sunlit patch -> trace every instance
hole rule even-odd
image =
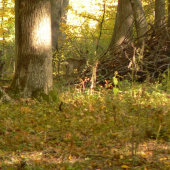
[[[45,17],[38,18],[39,22],[37,20],[35,23],[33,27],[32,36],[31,35],[32,46],[37,49],[43,47],[43,48],[46,47],[48,49],[51,44],[51,21],[50,16],[46,15]]]
[[[75,0],[70,0],[69,3],[71,7],[69,11],[68,9],[67,22],[68,25],[81,26],[82,28],[83,23],[86,22],[86,19],[82,16],[85,15],[91,14],[89,15],[94,16],[90,18],[96,18],[94,19],[89,20],[89,27],[95,29],[98,23],[98,21],[97,21],[100,17],[100,16],[103,12],[99,4],[103,4],[104,5],[104,1],[102,0],[97,0],[99,1],[94,0],[90,0],[82,1],[84,0],[79,0],[73,1]],[[111,4],[116,6],[118,3],[118,2],[114,0],[107,0],[109,1],[105,2],[107,4]],[[77,29],[76,31],[78,32],[81,30],[78,28],[75,28]],[[79,15],[79,17],[75,16],[78,15]],[[75,31],[75,29],[74,27],[74,30],[72,31]]]

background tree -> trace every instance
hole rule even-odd
[[[51,4],[50,0],[36,0],[32,1],[26,0],[15,0],[15,11],[16,17],[15,21],[16,25],[15,29],[16,31],[16,40],[15,44],[16,48],[16,68],[15,73],[11,87],[11,90],[18,92],[20,92],[20,96],[27,98],[27,97],[31,97],[40,92],[44,94],[48,94],[50,90],[52,90],[53,86],[52,71],[52,59],[51,55],[52,51],[51,46]]]
[[[133,37],[133,19],[135,19],[135,24],[137,37],[140,37],[145,34],[148,29],[147,27],[147,23],[144,10],[143,9],[142,5],[141,0],[126,0],[128,1],[123,0],[119,0],[118,2],[117,13],[115,24],[114,31],[112,38],[112,40],[110,46],[112,52],[110,53],[113,54],[115,50],[115,47],[120,45],[123,41],[125,43],[121,46],[123,46],[128,42],[129,44],[129,40]],[[140,41],[142,40],[143,42],[143,37]]]
[[[66,7],[68,6],[69,2],[69,0],[51,0],[51,9],[52,25],[52,45],[54,49],[58,50],[58,40],[59,38],[63,39],[65,36],[64,37],[64,33],[61,32],[60,28],[60,24],[61,22],[66,23],[67,19],[67,12]]]
[[[134,18],[135,20],[135,24],[137,35],[137,37],[140,37],[146,33],[148,29],[147,27],[147,23],[144,10],[143,9],[142,5],[141,0],[131,0],[131,4],[133,9]]]
[[[165,0],[155,0],[155,27],[156,31],[159,30],[160,27],[164,25],[165,19]]]
[[[170,0],[168,0],[168,27],[170,27]]]
[[[116,19],[115,23],[114,32],[112,38],[112,40],[110,46],[111,50],[111,54],[113,53],[115,49],[114,48],[119,45],[125,40],[129,41],[132,37],[133,29],[133,16],[132,7],[130,1],[131,0],[119,0],[118,3]]]

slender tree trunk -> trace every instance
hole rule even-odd
[[[65,39],[65,35],[61,32],[60,27],[60,23],[62,22],[66,23],[67,19],[67,10],[65,9],[68,5],[69,4],[69,0],[51,0],[52,5],[51,9],[52,23],[52,43],[53,49],[58,50],[59,47],[58,43],[58,39]]]
[[[116,18],[115,24],[114,31],[112,38],[112,40],[110,46],[110,50],[111,56],[114,53],[116,46],[120,45],[123,41],[127,40],[128,41],[132,38],[133,28],[133,16],[132,7],[130,1],[131,0],[119,0],[118,3],[117,13]]]
[[[170,0],[168,0],[168,26],[170,29]]]
[[[155,0],[155,27],[156,31],[160,29],[160,27],[164,26],[165,18],[165,0]]]
[[[18,25],[19,17],[19,12],[15,12],[15,44],[18,42],[19,42],[19,23]],[[18,67],[17,66],[17,61],[18,47],[19,46],[15,45],[15,62],[14,68]],[[15,11],[19,11],[19,0],[15,0]],[[15,73],[15,68],[14,71]]]
[[[170,0],[168,0],[168,19],[167,23],[168,21],[167,25],[169,29],[168,28],[169,35],[170,33]],[[167,42],[168,49],[170,49],[170,42]]]
[[[140,37],[146,33],[148,29],[147,24],[147,23],[144,11],[142,5],[141,0],[130,0],[132,5],[134,17],[135,19],[135,25],[137,33],[137,37]]]
[[[17,92],[21,96],[25,98],[32,97],[36,94],[48,94],[50,90],[52,90],[53,86],[52,69],[52,60],[51,37],[51,4],[50,0],[16,0],[15,8],[16,18],[15,22],[16,24],[16,45],[15,43],[16,49],[16,61],[17,61],[15,74],[11,86],[11,91]]]

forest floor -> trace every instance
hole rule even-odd
[[[47,103],[34,100],[27,100],[21,99],[13,103],[0,103],[0,169],[7,170],[11,169],[22,170],[48,170],[52,169],[71,170],[110,170],[133,169],[148,170],[152,169],[157,170],[166,170],[170,169],[170,96],[169,91],[160,84],[136,84],[134,85],[125,83],[124,88],[120,87],[118,93],[114,95],[114,89],[109,89],[99,88],[98,90],[91,92],[87,90],[81,93],[76,90],[69,89],[65,90],[56,88],[56,101]]]

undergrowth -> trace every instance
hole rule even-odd
[[[170,147],[169,143],[170,139],[170,128],[169,124],[170,120],[170,95],[162,90],[161,86],[157,84],[153,85],[147,83],[143,84],[134,84],[123,90],[123,82],[121,82],[121,86],[117,86],[118,91],[114,95],[114,89],[110,89],[100,88],[94,92],[87,89],[83,92],[72,89],[63,90],[59,89],[55,89],[57,97],[55,102],[45,103],[47,102],[39,102],[35,100],[25,100],[21,99],[13,104],[0,104],[0,169],[25,169],[29,170],[56,169],[76,170],[83,169],[116,169],[170,169]]]

